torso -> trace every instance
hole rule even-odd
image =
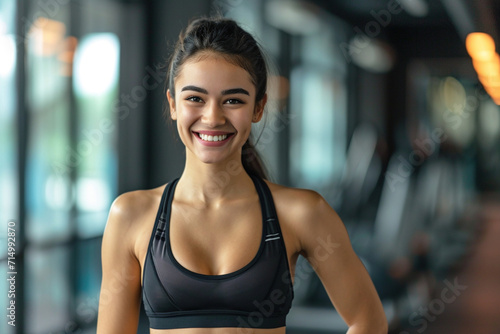
[[[194,272],[209,275],[219,275],[233,272],[243,267],[253,259],[259,247],[262,233],[262,218],[258,196],[256,192],[252,198],[236,199],[224,204],[224,209],[195,207],[186,203],[181,202],[174,197],[170,222],[172,252],[179,263],[186,268]],[[298,190],[283,187],[266,181],[272,193],[282,232],[287,252],[287,256],[293,279],[295,263],[300,251],[298,241],[293,230],[293,221],[288,208],[284,206],[287,197],[295,195],[290,193]],[[149,242],[163,191],[165,185],[154,189],[143,191],[145,196],[150,199],[140,222],[135,224],[136,234],[134,252],[141,266],[141,283],[143,269]],[[195,329],[151,330],[151,333],[163,333],[196,334],[203,333],[226,334],[241,333],[241,328],[216,328],[212,329]],[[273,329],[246,329],[245,333],[266,334],[280,334],[285,333],[285,327]]]

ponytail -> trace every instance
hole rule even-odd
[[[257,151],[251,142],[249,138],[245,143],[242,148],[242,163],[245,170],[248,174],[252,175],[257,176],[263,179],[267,179],[267,173],[260,157]]]

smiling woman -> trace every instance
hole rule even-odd
[[[337,310],[349,326],[349,334],[386,333],[387,327],[382,306],[368,274],[352,249],[345,229],[339,217],[320,195],[310,190],[288,188],[267,181],[257,155],[248,141],[252,124],[261,121],[267,100],[267,66],[259,46],[253,37],[229,19],[195,19],[181,35],[170,62],[166,92],[170,117],[176,122],[179,135],[186,149],[186,163],[181,177],[154,189],[125,193],[115,200],[110,211],[102,246],[103,274],[97,333],[136,333],[141,295],[152,333],[285,334],[286,317],[291,307],[293,296],[294,268],[299,255],[303,255],[316,270]],[[318,256],[318,247],[324,244],[325,237],[335,250]],[[214,182],[222,172],[227,176],[223,182]],[[119,272],[122,278],[118,290],[115,275]]]

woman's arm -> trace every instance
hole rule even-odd
[[[317,273],[337,311],[349,326],[348,334],[370,334],[387,333],[387,320],[381,302],[370,278],[365,268],[353,250],[346,230],[341,220],[337,214],[320,195],[312,191],[303,191],[301,198],[302,205],[298,206],[297,216],[301,217],[301,222],[297,224],[301,253],[310,263]]]
[[[128,193],[117,198],[112,205],[103,237],[102,248],[102,280],[100,296],[97,329],[97,334],[118,334],[137,333],[141,295],[141,273],[140,264],[134,253],[133,226],[134,215],[132,214],[133,196]]]

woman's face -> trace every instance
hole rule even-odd
[[[228,161],[234,159],[241,162],[241,150],[250,133],[252,122],[257,122],[261,119],[266,97],[256,106],[255,101],[256,90],[248,72],[242,68],[227,61],[222,57],[214,55],[200,59],[189,60],[183,64],[180,73],[175,81],[175,101],[169,90],[167,93],[172,119],[177,121],[177,126],[180,137],[187,149],[187,154],[192,154],[205,163],[214,163]]]

